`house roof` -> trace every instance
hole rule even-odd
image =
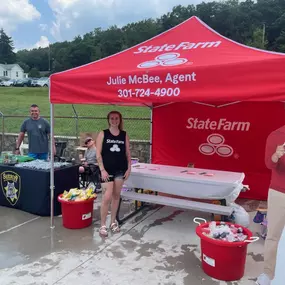
[[[7,70],[11,70],[13,67],[17,66],[21,68],[22,69],[19,65],[20,64],[0,64],[1,67]]]

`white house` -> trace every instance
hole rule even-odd
[[[0,77],[6,77],[12,79],[23,79],[24,77],[24,70],[17,64],[0,64]]]

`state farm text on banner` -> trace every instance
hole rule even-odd
[[[148,45],[150,46],[140,46],[135,52],[134,50],[134,54],[145,53],[151,53],[158,52],[171,51],[184,50],[188,50],[200,48],[204,49],[205,48],[215,48],[219,46],[222,42],[220,41],[210,41],[206,42],[199,42],[195,43],[187,42],[182,42],[178,44],[167,44],[167,43],[160,46]]]
[[[201,120],[197,118],[190,118],[192,117],[188,118],[186,128],[189,129],[213,130],[237,131],[249,131],[250,127],[250,122],[226,121],[228,120],[224,118],[222,118],[217,121],[211,121],[209,118],[205,120]]]

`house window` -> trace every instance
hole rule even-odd
[[[18,70],[16,73],[16,77],[18,77]]]
[[[8,71],[3,71],[3,76],[8,76]]]

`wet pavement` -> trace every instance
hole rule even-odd
[[[55,217],[55,228],[50,230],[50,219],[46,217],[39,217],[16,210],[0,207],[0,285],[67,285],[83,284],[88,285],[127,285],[131,284],[140,285],[146,284],[153,285],[253,285],[263,266],[263,247],[264,241],[260,240],[248,246],[248,251],[245,275],[243,279],[237,282],[224,282],[215,280],[205,275],[201,268],[200,253],[200,241],[195,232],[196,224],[193,223],[193,218],[198,216],[206,219],[210,219],[209,215],[187,211],[182,211],[169,207],[156,207],[143,211],[123,225],[119,234],[111,235],[106,239],[102,239],[98,234],[99,224],[99,209],[100,201],[95,202],[94,223],[88,228],[77,230],[63,229],[61,217]],[[258,230],[258,226],[253,223],[250,227],[254,234]],[[125,212],[130,208],[129,203],[124,203]],[[252,216],[256,213],[252,212]]]

